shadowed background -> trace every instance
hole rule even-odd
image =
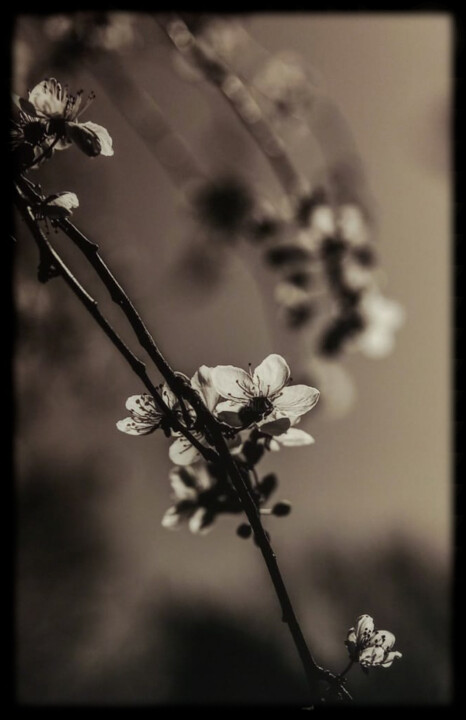
[[[345,636],[360,613],[371,613],[378,626],[393,631],[403,658],[389,670],[372,671],[366,678],[356,666],[348,678],[358,704],[438,704],[450,701],[449,627],[451,542],[450,427],[450,214],[449,137],[451,26],[446,14],[248,15],[247,30],[268,51],[294,50],[318,71],[352,130],[376,204],[379,252],[386,279],[385,293],[403,304],[407,315],[392,356],[376,361],[353,355],[345,360],[358,392],[353,407],[344,417],[333,417],[318,406],[301,423],[317,440],[311,448],[284,449],[263,461],[259,470],[278,472],[281,496],[293,502],[292,515],[265,521],[300,620],[318,662],[338,672],[346,665]],[[235,536],[237,518],[221,517],[209,535],[195,538],[185,527],[176,534],[161,528],[160,519],[170,503],[168,442],[161,434],[135,438],[119,434],[114,423],[125,416],[125,399],[144,390],[60,279],[41,286],[34,277],[38,258],[25,230],[18,225],[15,274],[18,327],[15,360],[16,421],[15,434],[18,528],[17,567],[17,694],[20,702],[46,704],[305,703],[305,685],[258,550]],[[37,18],[19,17],[14,38],[16,91],[21,94],[48,75],[98,95],[86,117],[107,127],[114,141],[115,157],[89,159],[73,147],[36,172],[47,192],[71,189],[81,199],[74,222],[98,244],[173,366],[190,375],[202,364],[256,365],[272,351],[294,360],[291,336],[272,327],[249,252],[232,248],[214,289],[205,291],[189,279],[183,254],[195,231],[169,179],[84,65],[59,70],[50,64],[47,45],[37,43]],[[277,196],[274,177],[250,138],[211,88],[185,82],[174,68],[164,43],[147,41],[122,58],[128,71],[154,98],[204,166],[219,172],[235,169],[256,184],[266,183]],[[290,153],[309,177],[319,170],[307,138],[293,142]],[[76,255],[65,249],[65,237],[51,236],[92,290],[99,288]]]

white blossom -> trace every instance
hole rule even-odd
[[[281,435],[303,415],[312,409],[318,401],[320,393],[316,388],[303,385],[287,386],[290,379],[290,369],[284,358],[277,354],[271,354],[253,371],[248,372],[233,366],[218,366],[212,370],[212,379],[215,389],[225,400],[217,405],[216,411],[220,418],[236,427],[245,427],[254,424],[264,432],[273,435]]]
[[[373,619],[369,615],[365,614],[359,617],[354,628],[350,628],[345,642],[351,659],[355,662],[359,662],[363,668],[367,669],[371,667],[390,667],[396,658],[401,658],[402,654],[398,651],[392,651],[395,641],[395,636],[391,632],[384,630],[376,630]]]
[[[395,343],[395,333],[404,322],[405,314],[403,307],[397,302],[385,297],[378,290],[372,290],[364,294],[360,304],[360,310],[365,326],[362,332],[358,334],[355,347],[369,357],[374,358],[385,357],[392,351]]]
[[[215,517],[214,513],[209,511],[207,506],[202,505],[203,495],[214,486],[215,482],[209,473],[204,463],[198,463],[189,467],[173,468],[170,473],[170,480],[173,492],[174,503],[165,513],[162,519],[162,526],[168,529],[178,529],[183,521],[188,521],[189,529],[194,533],[204,534],[208,532]]]
[[[116,423],[117,428],[122,432],[132,435],[146,435],[151,433],[155,430],[160,427],[164,414],[162,410],[157,406],[153,397],[148,394],[130,396],[126,402],[126,409],[130,411],[130,416],[121,420]],[[169,408],[172,409],[177,405],[178,400],[166,383],[162,388],[161,393],[161,397]]]
[[[23,113],[22,123],[40,120],[47,123],[47,131],[49,135],[54,135],[57,140],[54,144],[54,149],[62,150],[74,143],[87,155],[93,157],[99,155],[110,156],[114,154],[111,137],[105,128],[90,121],[84,123],[78,122],[78,118],[87,108],[95,97],[93,93],[89,95],[86,103],[82,104],[82,91],[72,95],[66,86],[62,86],[54,77],[39,82],[28,94],[26,99],[15,96],[15,102]]]

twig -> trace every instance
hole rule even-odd
[[[189,57],[195,66],[201,70],[207,80],[218,89],[243,124],[267,159],[286,193],[294,199],[309,189],[309,183],[296,169],[286,151],[285,144],[275,133],[265,118],[260,107],[253,97],[245,84],[215,53],[207,44],[197,40],[180,17],[173,15],[169,16],[155,15],[154,19],[180,53]]]
[[[27,203],[18,192],[15,202],[38,246],[42,259],[53,265],[74,293],[93,317],[144,384],[151,394],[159,408],[169,419],[171,425],[174,430],[181,433],[201,454],[208,461],[216,460],[217,456],[211,450],[200,443],[178,420],[173,412],[166,404],[147,374],[145,365],[127,346],[101,312],[95,299],[88,293],[74,276],[39,228],[33,213]]]

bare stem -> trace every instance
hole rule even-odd
[[[186,438],[201,454],[207,461],[216,459],[216,455],[208,448],[201,444],[177,418],[176,416],[166,404],[147,374],[145,365],[129,348],[100,311],[97,301],[88,293],[75,277],[52,246],[39,227],[32,211],[18,192],[14,201],[33,236],[38,246],[42,259],[51,264],[62,277],[71,289],[126,360],[133,370],[142,381],[151,394],[160,410],[165,414],[174,430],[183,434]]]

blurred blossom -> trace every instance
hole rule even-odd
[[[338,211],[338,227],[343,238],[352,246],[364,246],[369,240],[369,229],[361,208],[354,204],[344,204],[339,206]]]
[[[390,631],[381,630],[376,632],[373,619],[368,615],[361,615],[357,621],[356,627],[349,630],[345,643],[352,661],[360,663],[363,669],[367,669],[371,667],[390,667],[395,659],[403,657],[401,653],[397,651],[392,651],[395,641],[395,637]]]
[[[59,14],[57,15],[53,15],[45,19],[44,24],[44,32],[51,40],[56,41],[61,40],[72,30],[74,17],[71,15]]]
[[[214,238],[230,240],[235,239],[238,234],[245,229],[247,224],[250,220],[254,204],[254,197],[252,189],[242,178],[233,175],[220,177],[211,180],[192,183],[187,192],[187,198],[194,216],[201,227],[213,233]]]
[[[194,533],[205,534],[210,531],[216,514],[214,506],[216,497],[215,493],[211,492],[216,482],[207,470],[207,466],[203,462],[188,467],[174,468],[170,473],[170,480],[173,491],[173,495],[175,502],[165,513],[162,519],[162,526],[168,529],[178,529],[183,521],[188,521],[189,529]]]
[[[311,85],[302,59],[296,54],[289,52],[283,52],[269,58],[252,79],[252,85],[264,102],[264,110],[269,116],[271,121],[276,124],[278,129],[285,131],[292,121],[294,132],[300,135],[308,134],[309,130],[306,119],[311,111],[314,97],[314,89]]]
[[[198,38],[210,45],[216,54],[225,62],[229,64],[234,63],[245,49],[248,43],[248,35],[244,30],[240,22],[236,20],[216,17],[212,19],[204,25],[198,36]]]
[[[364,324],[364,328],[357,338],[354,347],[369,357],[374,358],[384,357],[391,353],[395,344],[395,332],[403,325],[405,318],[405,311],[399,303],[384,296],[376,290],[364,294],[360,304],[360,308]]]
[[[293,283],[288,281],[281,281],[275,287],[274,295],[276,301],[281,305],[287,308],[298,306],[309,301],[309,293],[305,290],[298,287]]]
[[[373,282],[373,274],[370,269],[361,265],[347,257],[342,264],[342,279],[346,287],[352,290],[359,291],[368,288]]]

